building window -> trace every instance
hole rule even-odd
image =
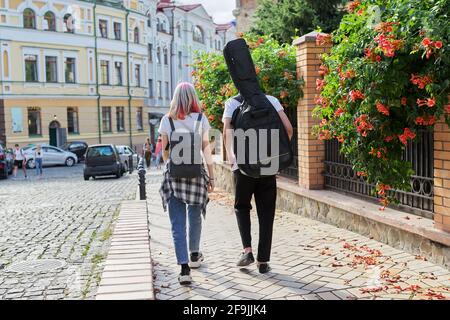
[[[109,85],[109,61],[103,60],[101,60],[101,84],[105,85]]]
[[[149,79],[149,97],[152,98],[154,97],[153,86],[153,79]]]
[[[135,67],[135,81],[136,87],[140,87],[141,85],[141,69],[139,64],[136,64]]]
[[[153,46],[150,42],[150,44],[148,44],[148,61],[151,62],[153,61],[152,53],[153,51]]]
[[[29,135],[40,135],[42,134],[41,127],[41,113],[40,108],[36,107],[32,107],[28,108],[28,129]]]
[[[78,114],[78,109],[75,107],[71,107],[67,108],[67,113],[68,133],[71,134],[77,134],[79,133]]]
[[[168,52],[167,48],[164,48],[163,52],[164,58],[164,64],[167,65],[168,65]]]
[[[157,18],[157,31],[161,31],[161,25],[160,20],[161,19]]]
[[[37,55],[25,55],[25,70],[26,76],[25,81],[28,82],[38,82],[38,74]]]
[[[106,20],[100,19],[99,22],[99,26],[100,34],[102,38],[108,38],[108,21]]]
[[[157,49],[156,59],[157,57],[157,64],[161,64],[161,49],[159,46]]]
[[[110,132],[112,131],[111,124],[111,107],[102,107],[102,131],[105,132]]]
[[[180,50],[178,53],[178,68],[181,69],[182,69],[182,53]]]
[[[47,11],[44,16],[44,29],[47,31],[56,31],[56,22],[55,15],[53,12],[49,11]]]
[[[76,81],[76,74],[75,70],[76,66],[76,59],[74,58],[66,57],[65,60],[65,82],[68,83],[75,83]]]
[[[142,107],[138,107],[136,113],[136,124],[137,130],[143,130],[143,109]]]
[[[158,81],[157,84],[157,97],[160,99],[162,99],[162,81]]]
[[[124,107],[116,107],[116,121],[117,131],[120,132],[125,131],[125,126],[124,111]]]
[[[166,21],[164,21],[162,22],[161,31],[163,32],[167,32],[166,23]]]
[[[115,22],[114,23],[114,30],[115,40],[121,40],[121,23]]]
[[[204,43],[204,36],[203,31],[199,26],[195,26],[193,34],[193,40],[200,43]]]
[[[4,51],[3,54],[3,69],[4,77],[8,78],[9,76],[9,56],[7,51]]]
[[[149,13],[147,16],[148,17],[147,21],[147,25],[150,29],[152,27],[151,16]]]
[[[181,38],[182,36],[181,28],[181,24],[179,23],[177,26],[177,32],[178,38]]]
[[[74,29],[75,29],[74,25],[75,23],[74,19],[71,14],[66,14],[64,17],[65,32],[70,33],[74,33]]]
[[[170,99],[170,91],[169,82],[166,81],[165,83],[166,97],[168,99]]]
[[[135,27],[134,30],[134,43],[139,43],[139,31],[138,27]]]
[[[46,82],[54,82],[52,83],[58,82],[57,75],[57,57],[51,56],[46,56],[45,58],[46,78]]]
[[[116,85],[122,86],[121,85],[123,84],[122,77],[122,62],[115,62],[115,69],[116,81]]]
[[[23,11],[23,22],[24,28],[31,29],[36,29],[36,18],[35,13],[32,9],[28,8]]]

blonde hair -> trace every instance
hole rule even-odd
[[[185,119],[185,116],[190,114],[194,112],[198,113],[201,112],[200,105],[201,107],[201,103],[193,85],[187,82],[182,82],[176,87],[173,98],[170,105],[169,114],[170,117],[175,120],[181,120]]]

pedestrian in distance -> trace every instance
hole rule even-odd
[[[160,169],[161,168],[162,150],[162,140],[161,135],[159,135],[157,141],[155,148],[155,165],[156,169]]]
[[[42,178],[43,174],[43,152],[41,146],[42,145],[37,145],[36,148],[34,155],[34,158],[36,170],[36,175],[40,178]]]
[[[149,168],[151,164],[152,146],[150,139],[151,138],[147,138],[145,143],[144,144],[143,151],[143,155],[145,159],[146,163],[146,167]]]
[[[25,179],[27,179],[26,160],[23,151],[19,146],[18,144],[15,144],[15,147],[13,151],[14,164],[13,177],[17,179],[18,168],[22,168],[24,175]]]
[[[206,216],[206,207],[209,200],[208,193],[214,191],[214,174],[209,139],[209,132],[210,126],[206,116],[201,113],[200,101],[192,84],[188,83],[180,83],[176,89],[170,107],[169,113],[162,118],[159,130],[162,142],[163,157],[165,164],[162,184],[160,190],[164,209],[168,210],[171,226],[177,262],[182,268],[178,279],[181,285],[190,284],[192,280],[191,273],[191,268],[199,268],[204,258],[200,250],[200,242],[202,226],[202,215]],[[183,149],[183,154],[199,155],[197,161],[191,157],[183,161],[179,159],[176,150]],[[188,230],[189,242],[187,240],[187,219],[189,224]],[[204,165],[205,161],[208,172],[206,172]]]

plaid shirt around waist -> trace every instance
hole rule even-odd
[[[168,162],[167,162],[164,169],[163,178],[159,192],[161,196],[164,211],[167,211],[168,204],[171,197],[174,197],[189,205],[197,205],[202,207],[202,213],[205,217],[207,203],[209,202],[208,191],[209,178],[204,167],[202,167],[202,176],[197,178],[174,178],[170,176],[168,169]]]

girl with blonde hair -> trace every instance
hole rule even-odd
[[[162,141],[163,158],[165,163],[164,176],[160,191],[164,209],[168,211],[172,229],[172,233],[177,261],[181,268],[179,279],[180,284],[190,284],[192,280],[190,273],[190,268],[199,268],[204,258],[199,249],[202,223],[201,216],[206,214],[206,206],[209,200],[208,193],[214,191],[214,172],[212,164],[211,148],[209,141],[209,132],[210,126],[206,117],[201,113],[201,103],[192,84],[184,82],[177,86],[171,103],[169,113],[162,118],[159,130]],[[200,155],[202,153],[207,166],[208,172],[206,172],[203,162],[197,167],[202,171],[198,176],[190,177],[183,177],[175,176],[171,170],[170,161],[174,162],[169,153],[172,142],[171,138],[173,133],[199,133],[202,142],[198,146]],[[189,244],[187,240],[186,231],[187,219],[189,223]],[[194,149],[197,145],[192,140],[190,147]],[[190,254],[188,254],[188,245]]]

